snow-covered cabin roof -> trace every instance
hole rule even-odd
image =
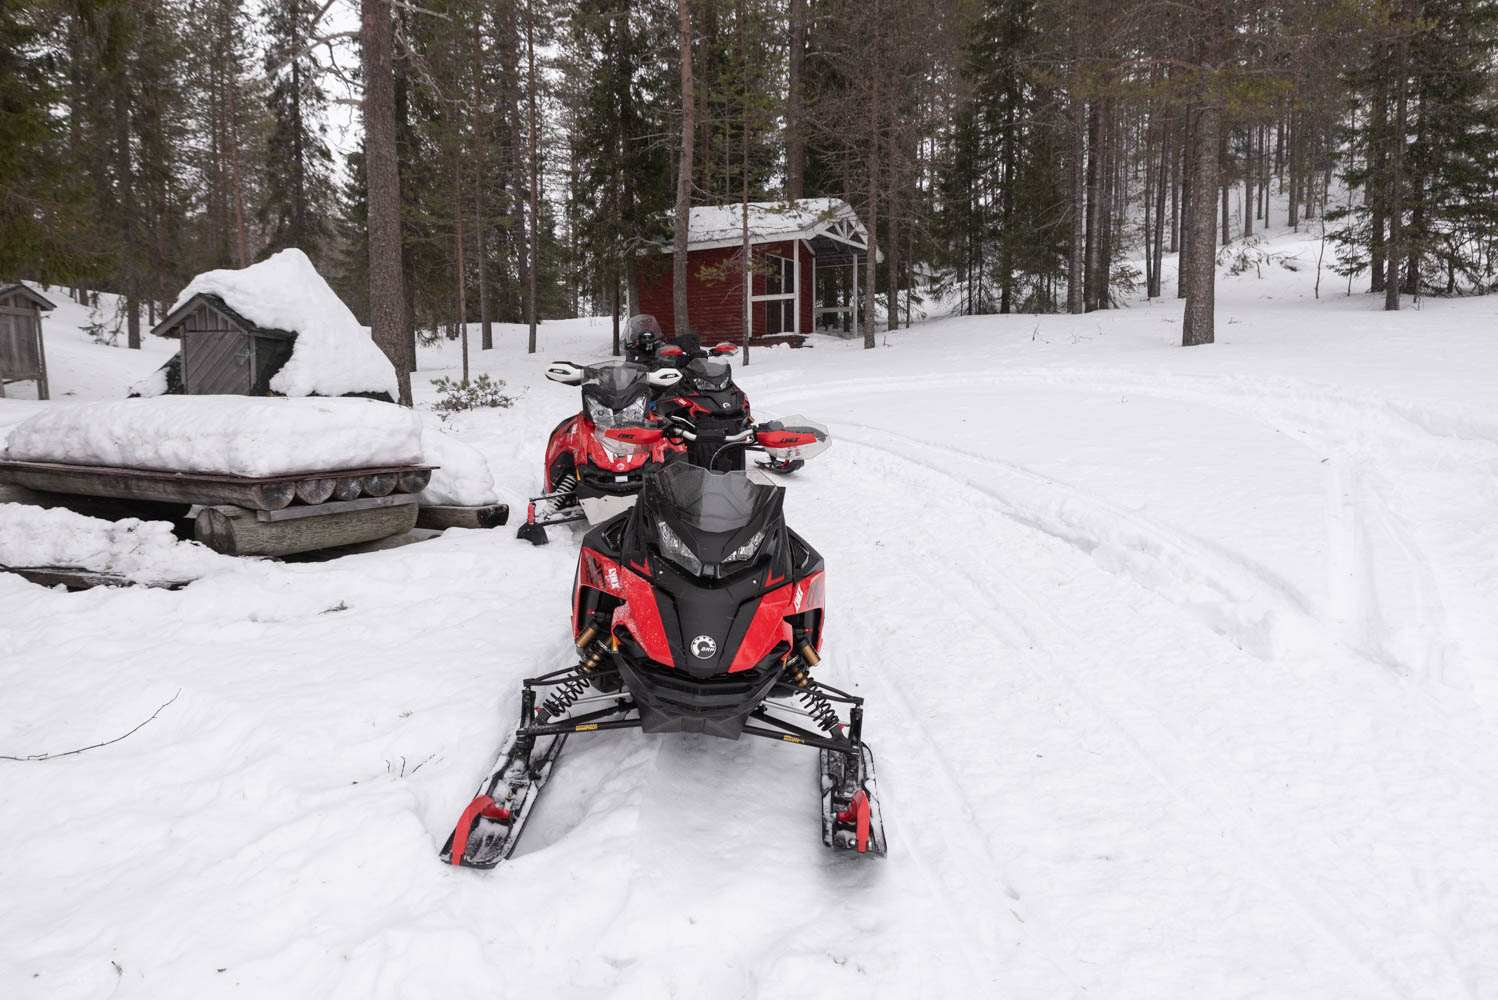
[[[41,311],[50,311],[56,308],[55,304],[35,290],[24,284],[18,283],[0,286],[0,300],[14,297],[24,299]]]
[[[825,237],[848,246],[852,251],[867,251],[867,230],[845,200],[833,198],[811,198],[789,201],[748,203],[749,240],[754,244]],[[743,237],[743,203],[691,207],[688,247],[691,251],[741,245]],[[667,243],[663,249],[669,253],[673,248]]]
[[[157,331],[170,327],[198,295],[214,296],[241,318],[265,331],[285,331],[296,335],[290,360],[270,379],[270,390],[286,396],[339,396],[352,393],[384,392],[396,399],[398,388],[394,367],[347,307],[330,288],[301,250],[291,247],[247,268],[214,270],[198,275],[182,290]]]

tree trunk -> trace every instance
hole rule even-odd
[[[481,78],[482,43],[479,26],[476,21],[473,27],[474,54],[473,77],[475,129],[474,134],[476,171],[477,175],[473,188],[475,219],[476,264],[478,280],[481,329],[481,350],[491,350],[494,345],[489,293],[487,254],[483,208],[483,179],[485,175],[485,146],[486,124],[480,117],[482,107]]]
[[[518,52],[520,45],[518,26],[519,14],[518,0],[507,0],[504,9],[510,19],[505,39],[499,42],[500,62],[505,82],[510,144],[509,172],[515,210],[511,214],[514,220],[511,237],[519,279],[518,295],[521,301],[520,320],[526,320],[530,314],[529,297],[529,261],[525,204],[527,187],[525,176],[520,129]]]
[[[682,128],[674,213],[673,290],[674,334],[679,335],[690,332],[687,287],[691,194],[693,177],[694,119],[695,90],[693,81],[692,38],[689,0],[677,0],[678,16],[682,118]]]
[[[455,155],[455,176],[454,217],[456,221],[456,253],[458,322],[461,345],[463,378],[464,384],[470,381],[468,329],[466,314],[466,296],[464,256],[462,180],[462,151],[460,146]]]
[[[1247,147],[1245,161],[1245,185],[1243,205],[1243,234],[1245,238],[1252,236],[1257,203],[1254,183],[1258,166],[1258,140],[1261,135],[1261,129],[1251,127],[1246,131]]]
[[[1214,298],[1215,292],[1216,214],[1211,193],[1218,187],[1220,162],[1218,136],[1221,111],[1208,101],[1195,108],[1194,149],[1186,256],[1187,283],[1185,308],[1183,315],[1183,347],[1214,342]]]
[[[130,139],[129,87],[125,68],[117,70],[113,99],[116,135],[117,180],[123,262],[123,291],[127,313],[127,344],[130,349],[140,349],[140,286],[138,234],[139,228],[137,217],[139,211],[133,173]]]
[[[1387,80],[1382,80],[1374,98],[1370,143],[1373,161],[1371,175],[1364,194],[1371,204],[1371,234],[1370,239],[1371,291],[1379,292],[1385,289],[1385,236],[1388,197],[1386,145],[1388,91]]]
[[[1159,171],[1157,181],[1153,277],[1146,294],[1151,298],[1158,298],[1162,296],[1162,282],[1164,226],[1164,219],[1166,208],[1167,188],[1169,184],[1169,165],[1174,159],[1172,147],[1173,131],[1173,117],[1166,117],[1164,124]]]
[[[1080,314],[1086,310],[1085,265],[1085,220],[1086,200],[1084,170],[1086,147],[1086,120],[1085,100],[1076,92],[1080,87],[1079,74],[1082,51],[1080,24],[1076,23],[1076,6],[1074,3],[1072,31],[1074,35],[1073,86],[1070,99],[1071,127],[1070,183],[1067,308],[1070,314]]]
[[[414,341],[404,315],[406,295],[402,256],[400,187],[397,156],[391,7],[381,0],[361,0],[362,65],[365,90],[363,104],[368,205],[370,312],[373,339],[395,366],[400,404],[410,406],[412,401],[411,376],[415,366]]]
[[[786,189],[788,198],[798,199],[804,196],[805,144],[804,76],[806,21],[806,0],[790,0],[789,18],[788,105],[786,125],[787,163]]]
[[[1395,73],[1393,83],[1397,87],[1395,107],[1394,133],[1390,158],[1390,170],[1388,272],[1385,287],[1385,310],[1396,311],[1400,308],[1400,266],[1404,261],[1403,204],[1404,166],[1408,103],[1407,56],[1408,50],[1409,0],[1405,0],[1401,7],[1400,26],[1401,35],[1396,45]]]
[[[865,262],[865,294],[867,302],[864,317],[864,349],[875,348],[875,318],[877,249],[878,201],[881,161],[880,121],[881,75],[880,0],[873,0],[871,18],[873,55],[870,78],[868,146],[868,250]]]
[[[1186,109],[1183,119],[1185,134],[1181,161],[1177,282],[1177,298],[1185,299],[1188,293],[1190,266],[1191,215],[1194,198],[1194,180],[1195,164],[1199,154],[1197,107],[1193,105]],[[1209,201],[1208,214],[1213,211]]]
[[[1230,193],[1226,180],[1227,176],[1228,138],[1225,129],[1219,139],[1219,180],[1221,211],[1221,235],[1222,245],[1226,246],[1231,241],[1230,212]]]
[[[1102,202],[1100,187],[1101,163],[1103,144],[1101,136],[1101,100],[1094,100],[1091,104],[1088,120],[1086,183],[1086,220],[1084,282],[1084,310],[1090,312],[1098,308],[1099,294],[1098,284],[1099,256],[1101,245],[1099,227]]]
[[[539,141],[537,119],[533,0],[528,0],[526,11],[526,39],[528,66],[530,201],[528,297],[527,317],[529,328],[528,353],[535,353],[537,349],[539,242],[538,184],[539,164]]]

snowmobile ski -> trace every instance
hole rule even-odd
[[[823,844],[837,850],[848,850],[883,856],[887,851],[877,790],[873,757],[868,745],[860,743],[857,767],[850,770],[850,754],[824,748],[820,750]]]
[[[518,729],[511,734],[501,751],[496,766],[479,793],[464,811],[440,854],[444,862],[469,867],[492,868],[510,857],[517,845],[533,806],[548,778],[566,739],[566,733],[542,737],[522,736]]]

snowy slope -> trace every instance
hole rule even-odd
[[[7,807],[0,811],[0,995],[20,997],[416,997],[511,992],[545,996],[856,996],[1449,998],[1498,996],[1498,624],[1498,420],[1492,408],[1498,298],[1435,302],[1393,316],[1327,278],[1313,299],[1315,244],[1287,234],[1276,243],[1312,265],[1222,279],[1217,345],[1181,351],[1175,299],[1085,316],[957,318],[882,337],[879,350],[819,337],[810,351],[763,350],[739,376],[761,418],[800,411],[829,423],[836,442],[789,483],[788,520],[827,556],[829,613],[822,677],[866,694],[891,854],[881,862],[831,856],[819,845],[812,755],[788,745],[617,733],[569,745],[515,861],[489,874],[441,867],[435,855],[517,711],[519,678],[565,663],[575,540],[533,550],[502,528],[317,565],[236,561],[180,591],[54,593],[0,574],[0,755],[64,751],[120,736],[181,691],[156,719],[121,742],[57,760],[0,763]],[[507,379],[516,407],[456,416],[445,427],[481,451],[512,505],[539,484],[544,436],[578,401],[541,377],[546,361],[601,356],[609,327],[583,321],[541,327],[542,354],[524,355],[524,328],[504,327],[473,367]],[[423,377],[452,372],[457,352],[423,351]]]

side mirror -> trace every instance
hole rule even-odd
[[[654,427],[625,426],[603,430],[604,438],[625,444],[648,447],[657,443],[665,436],[662,428]]]
[[[545,375],[548,379],[562,384],[577,385],[581,383],[584,375],[584,368],[568,362],[553,362],[545,371]]]
[[[733,355],[737,350],[736,345],[728,342],[721,342],[710,349],[713,355]]]
[[[676,369],[659,369],[649,373],[647,377],[648,383],[655,388],[667,388],[676,384],[682,379],[683,375],[681,371]]]

